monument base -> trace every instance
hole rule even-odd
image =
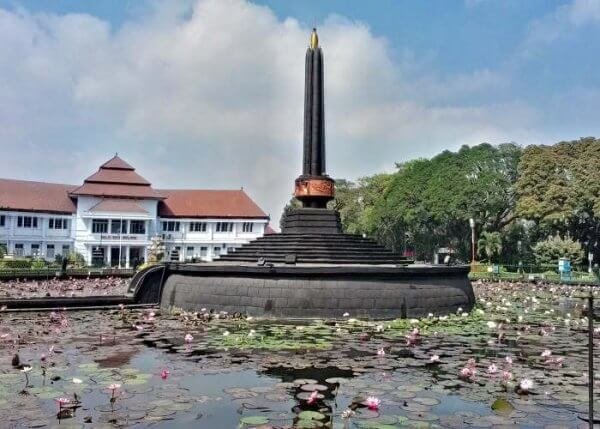
[[[460,308],[467,312],[473,307],[475,300],[466,266],[356,266],[342,265],[279,266],[267,267],[263,266],[215,263],[211,264],[168,264],[160,274],[150,276],[138,285],[135,295],[157,297],[162,308],[175,307],[190,311],[198,311],[203,308],[262,317],[313,317],[326,318],[341,317],[346,312],[352,317],[375,318],[409,318],[426,316],[430,313],[443,315],[456,312]]]

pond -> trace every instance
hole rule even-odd
[[[481,283],[474,285],[480,304],[471,312],[442,317],[432,316],[419,320],[369,321],[353,319],[351,314],[339,320],[309,320],[287,321],[260,320],[220,313],[122,309],[102,312],[0,313],[0,411],[5,427],[124,427],[233,428],[316,428],[320,427],[382,429],[409,427],[435,428],[488,427],[588,427],[577,417],[587,412],[587,320],[581,316],[585,301],[576,297],[585,290],[567,286]]]

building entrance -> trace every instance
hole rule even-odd
[[[92,249],[92,265],[95,266],[99,267],[104,266],[105,262],[105,247],[95,246]]]

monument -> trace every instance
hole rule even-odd
[[[324,59],[316,31],[312,31],[306,55],[305,72],[304,126],[302,174],[295,181],[294,194],[303,207],[284,212],[281,233],[261,237],[210,263],[193,264],[163,263],[138,273],[131,282],[130,291],[137,303],[159,303],[164,307],[178,307],[187,310],[209,308],[219,311],[238,312],[256,316],[291,317],[340,317],[346,312],[355,317],[383,318],[424,316],[429,313],[444,314],[462,309],[468,311],[475,301],[466,266],[418,265],[367,238],[343,233],[338,211],[326,208],[334,196],[334,181],[326,174],[325,163],[324,82]]]

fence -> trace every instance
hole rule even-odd
[[[559,272],[557,264],[526,264],[518,265],[488,264],[472,263],[469,277],[474,280],[495,280],[518,281],[542,281],[568,283],[589,284],[597,284],[598,280],[595,274],[589,272],[587,267],[579,266],[573,266],[571,270],[568,274]]]

